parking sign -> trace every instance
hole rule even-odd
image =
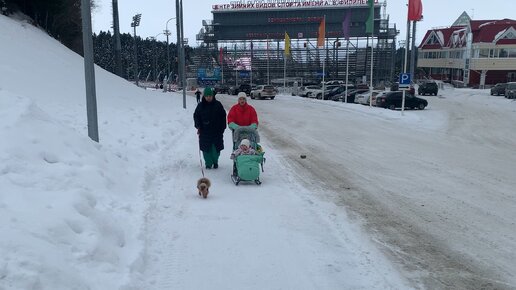
[[[409,73],[401,73],[399,79],[399,88],[402,89],[409,89],[411,82],[411,74]]]

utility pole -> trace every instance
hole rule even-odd
[[[166,29],[164,32],[165,36],[166,34],[167,42],[167,76],[171,75],[170,74],[170,60],[169,43],[169,35],[171,34],[169,30],[168,29],[168,22],[172,20],[177,18],[175,17],[171,17],[173,18],[168,19],[166,23]]]
[[[118,4],[118,0],[112,0],[113,18],[114,39],[115,55],[115,73],[120,77],[122,77],[121,53],[121,43],[120,38],[119,21]]]
[[[138,15],[133,16],[133,21],[130,26],[134,28],[134,73],[136,85],[139,86],[139,82],[138,65],[137,44],[136,29],[137,26],[139,26],[141,18],[141,14],[136,14]]]
[[[157,59],[157,55],[156,46],[157,38],[160,34],[161,35],[165,33],[159,33],[155,36],[149,38],[153,41],[153,45],[154,63],[154,79],[157,84],[158,81],[158,72]]]
[[[182,75],[180,62],[181,64],[180,45],[181,41],[180,26],[180,9],[179,0],[176,0],[176,29],[177,33],[176,52],[177,74],[177,84],[179,88],[181,80],[180,79]]]
[[[88,130],[88,135],[93,141],[99,142],[96,96],[95,79],[94,65],[92,32],[90,0],[81,0],[81,6],[82,26],[84,58],[85,80],[87,112]]]
[[[180,13],[181,41],[181,52],[182,66],[181,64],[182,70],[182,76],[183,96],[183,108],[186,109],[186,85],[187,87],[186,80],[186,67],[185,63],[186,61],[184,43],[185,38],[184,37],[184,33],[183,12],[183,5],[182,0],[181,0],[180,5]]]
[[[413,24],[412,31],[411,49],[410,66],[410,72],[413,82],[416,78],[415,77],[415,64],[416,52],[415,41],[416,29],[416,25],[417,21],[412,21],[412,26]]]

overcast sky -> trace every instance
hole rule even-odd
[[[481,20],[511,18],[515,20],[513,5],[513,1],[501,0],[478,1],[464,0],[422,0],[424,20],[418,23],[418,29],[416,39],[418,45],[427,30],[435,27],[450,26],[465,10],[473,19]],[[167,20],[175,16],[175,0],[156,0],[138,1],[118,0],[121,32],[126,33],[132,32],[130,25],[133,15],[142,13],[141,23],[137,30],[137,34],[144,38],[157,35],[165,30]],[[196,46],[195,36],[202,28],[202,19],[212,19],[211,8],[213,4],[229,4],[231,0],[183,0],[184,16],[184,32],[189,41],[189,45]],[[390,16],[390,22],[395,23],[400,32],[398,40],[405,39],[407,12],[406,6],[407,0],[388,0],[387,5],[387,12]],[[98,7],[93,13],[93,20],[94,32],[111,30],[112,18],[111,6],[112,0],[96,0]],[[168,26],[174,35],[170,41],[175,43],[175,20],[171,20]],[[158,35],[158,39],[165,40],[165,35]]]

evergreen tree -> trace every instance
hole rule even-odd
[[[41,27],[47,31],[52,36],[74,51],[82,53],[82,30],[81,7],[81,0],[3,0],[4,4],[11,13],[19,11],[33,19],[33,24]],[[90,0],[92,7],[95,7],[94,0]]]

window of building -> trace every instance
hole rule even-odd
[[[427,40],[425,44],[440,44],[440,42],[438,38],[435,33],[432,33]]]
[[[507,49],[499,49],[499,58],[506,58],[508,57],[508,53]]]
[[[488,58],[489,54],[489,49],[480,49],[479,54],[479,58]]]
[[[507,49],[508,51],[508,57],[511,58],[516,58],[516,49],[514,48],[512,49]]]
[[[504,35],[503,39],[516,39],[516,32],[515,34],[514,30],[508,32],[506,33],[508,34]]]
[[[509,72],[507,76],[507,78],[508,82],[512,82],[516,81],[516,72]]]

